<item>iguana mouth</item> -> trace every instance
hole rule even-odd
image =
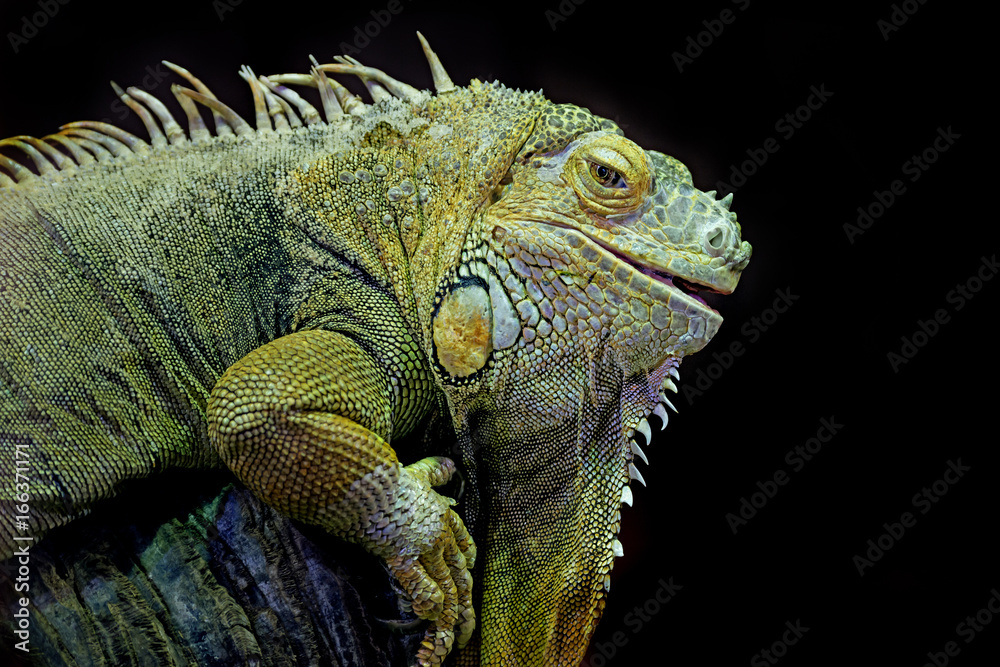
[[[691,278],[683,278],[667,271],[644,264],[641,260],[631,257],[612,245],[593,237],[577,227],[551,220],[537,220],[536,222],[578,233],[587,240],[637,271],[665,285],[688,299],[692,300],[718,315],[718,311],[710,305],[699,293],[719,293],[714,287],[698,282]]]
[[[685,297],[693,300],[717,314],[717,310],[711,307],[698,292],[708,292],[717,293],[715,289],[710,286],[699,283],[689,278],[683,278],[664,270],[651,267],[632,257],[622,252],[613,246],[594,238],[579,230],[578,231],[590,241],[613,255],[618,259],[644,275],[650,277],[680,293]]]
[[[698,292],[703,291],[713,291],[706,287],[661,270],[654,269],[644,266],[625,256],[616,253],[617,258],[618,257],[642,273],[655,279],[662,283],[679,291],[687,297],[695,300],[716,312],[705,300]]]

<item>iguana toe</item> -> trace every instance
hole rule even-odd
[[[432,544],[415,558],[399,556],[387,560],[388,566],[413,602],[413,609],[417,616],[430,621],[417,656],[417,664],[423,666],[440,665],[451,650],[457,638],[460,646],[468,642],[475,627],[475,615],[472,604],[472,578],[469,570],[475,562],[475,546],[459,516],[448,507],[453,501],[439,495],[429,487],[447,483],[456,469],[452,460],[442,457],[430,457],[404,468],[404,474],[425,488],[428,495],[433,495],[443,508],[439,534],[433,537]],[[424,542],[429,536],[414,536],[417,542]]]

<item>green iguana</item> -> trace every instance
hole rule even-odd
[[[358,544],[385,562],[428,627],[416,662],[438,665],[451,653],[459,665],[574,665],[580,662],[606,602],[623,503],[631,503],[630,480],[643,480],[634,460],[646,458],[634,436],[650,437],[649,414],[665,420],[681,358],[704,347],[723,320],[695,291],[732,292],[751,255],[729,202],[694,188],[689,170],[674,158],[636,146],[612,123],[583,108],[478,80],[457,88],[421,35],[437,92],[420,91],[347,57],[302,73],[260,77],[243,68],[255,104],[255,126],[242,119],[185,69],[166,63],[192,87],[172,86],[189,125],[186,131],[159,100],[139,89],[115,90],[148,128],[150,143],[104,122],[76,122],[41,140],[23,136],[0,142],[28,156],[24,163],[0,154],[0,557],[5,558],[86,512],[125,483],[173,467],[227,467],[255,494],[281,512]],[[458,462],[439,456],[411,462],[391,445],[435,412],[454,428]],[[449,480],[458,467],[463,471],[469,502],[463,518],[433,489]],[[365,104],[327,74],[357,75],[374,100]],[[321,111],[288,86],[318,88]],[[198,106],[212,111],[216,133],[206,128]]]

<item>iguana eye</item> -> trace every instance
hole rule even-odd
[[[575,191],[585,208],[601,216],[619,215],[627,213],[639,207],[650,192],[651,184],[651,165],[643,150],[625,138],[614,134],[594,133],[581,139],[566,168],[569,183]]]
[[[590,172],[597,182],[606,187],[612,188],[625,186],[624,180],[618,172],[602,164],[594,162],[590,162]]]

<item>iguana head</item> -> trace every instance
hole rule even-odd
[[[664,389],[675,391],[680,359],[705,347],[723,320],[696,292],[731,293],[748,261],[752,247],[742,239],[729,196],[721,200],[694,187],[689,170],[674,158],[638,147],[611,122],[578,107],[544,102],[519,136],[518,148],[474,218],[456,267],[439,282],[433,314],[434,362],[446,390],[475,489],[466,522],[473,525],[483,560],[480,647],[483,664],[578,664],[604,607],[614,557],[623,551],[617,539],[623,502],[631,504],[630,480],[642,478],[634,459],[646,457],[633,438],[637,430],[649,436],[648,414],[655,413],[666,422]]]

